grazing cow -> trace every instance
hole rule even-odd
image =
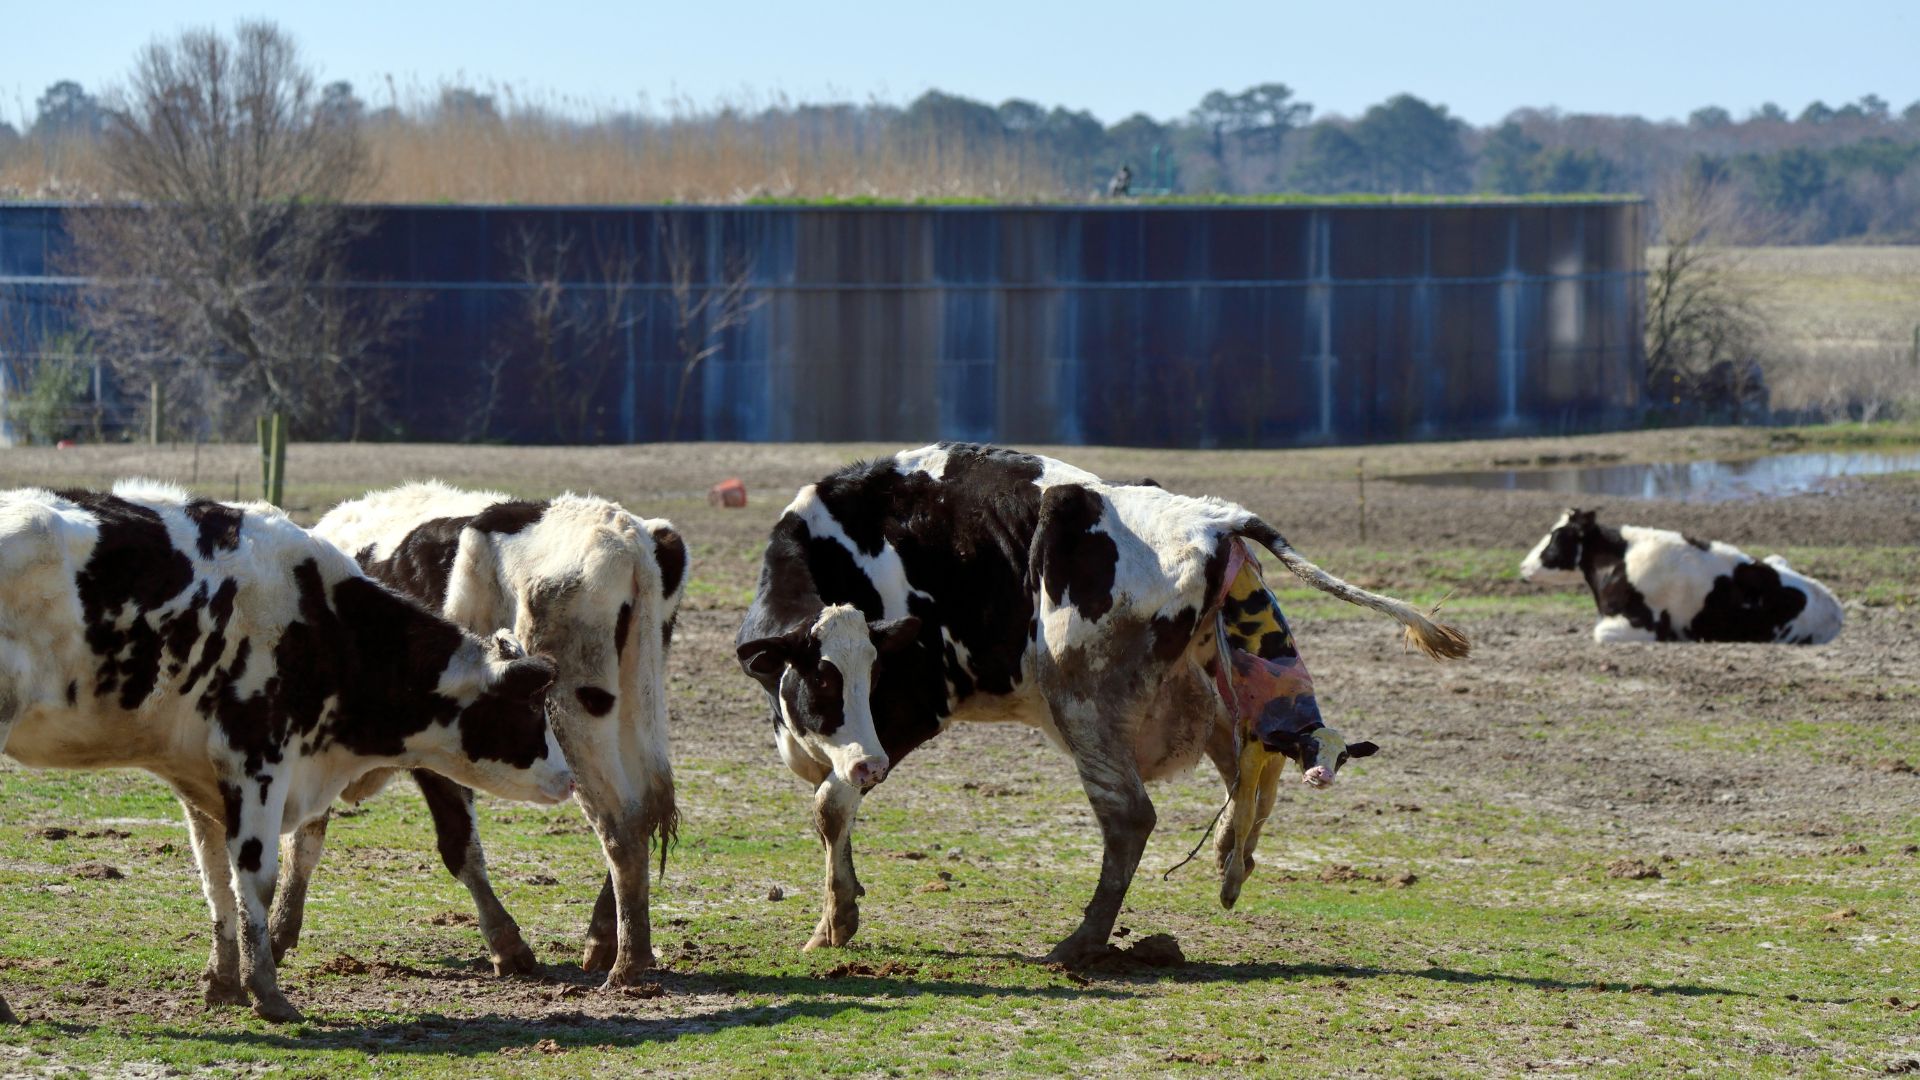
[[[639,518],[604,499],[567,495],[545,502],[516,501],[498,493],[465,491],[420,482],[343,503],[324,516],[313,532],[356,556],[369,575],[438,609],[448,618],[476,634],[508,629],[535,651],[556,660],[558,675],[549,703],[553,728],[577,779],[579,803],[601,841],[609,869],[588,932],[583,964],[587,971],[607,970],[608,985],[631,985],[653,963],[648,906],[649,839],[657,833],[663,858],[677,826],[665,686],[666,655],[688,565],[685,545],[667,520]],[[470,789],[429,771],[413,773],[429,806],[444,864],[472,893],[494,968],[499,974],[534,972],[535,957],[489,883]],[[328,820],[323,815],[288,841],[287,876],[274,917],[274,946],[280,953],[297,943],[308,879],[320,856]],[[355,802],[382,788],[393,773],[372,774],[345,794]]]
[[[1230,502],[1178,496],[1153,486],[1112,484],[1058,461],[985,446],[942,444],[850,466],[800,491],[771,532],[757,591],[737,638],[738,660],[768,694],[779,752],[792,770],[816,787],[815,822],[826,849],[825,910],[807,948],[845,944],[857,930],[859,886],[851,859],[850,828],[861,800],[906,754],[956,720],[1019,721],[1041,728],[1072,756],[1103,833],[1104,855],[1098,885],[1080,926],[1048,954],[1052,961],[1082,963],[1100,957],[1156,816],[1142,782],[1189,768],[1206,752],[1232,789],[1238,768],[1233,727],[1209,674],[1218,670],[1217,617],[1230,562],[1242,539],[1261,546],[1314,586],[1402,621],[1412,642],[1436,657],[1465,655],[1466,639],[1401,602],[1354,588],[1303,560],[1268,524]],[[1292,752],[1316,787],[1328,783],[1350,752],[1338,735],[1316,723],[1274,737],[1274,747]]]
[[[281,1021],[300,1016],[278,988],[267,923],[280,833],[322,814],[345,787],[373,768],[427,768],[510,798],[554,803],[571,795],[573,779],[545,718],[545,692],[555,673],[550,661],[527,657],[510,638],[480,639],[368,578],[353,561],[267,505],[233,506],[193,498],[165,485],[128,481],[108,493],[22,489],[0,494],[0,750],[31,768],[140,768],[165,779],[183,804],[214,925],[214,943],[206,974],[208,1004],[245,1004],[250,989],[258,1016]]]
[[[1690,641],[1819,644],[1833,640],[1841,630],[1844,615],[1838,601],[1824,585],[1792,570],[1778,554],[1758,562],[1729,544],[1699,540],[1677,532],[1631,526],[1608,527],[1598,524],[1595,510],[1568,509],[1522,562],[1523,579],[1544,584],[1586,584],[1592,591],[1600,617],[1593,632],[1597,643]]]

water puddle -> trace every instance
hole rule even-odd
[[[1590,466],[1563,468],[1493,470],[1394,476],[1396,482],[1490,490],[1555,492],[1571,496],[1596,496],[1716,502],[1800,494],[1818,490],[1830,480],[1920,470],[1920,449],[1891,452],[1829,452],[1781,454],[1745,460]]]

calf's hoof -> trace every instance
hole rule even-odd
[[[617,942],[590,939],[585,946],[581,962],[582,969],[587,972],[612,971],[617,957]]]
[[[17,1024],[20,1022],[16,1016],[9,1007],[4,997],[0,997],[0,1024]]]
[[[259,997],[254,1006],[253,1011],[256,1016],[262,1019],[274,1022],[297,1022],[304,1019],[303,1014],[278,992]]]
[[[1075,936],[1067,939],[1054,947],[1043,959],[1043,963],[1060,965],[1070,968],[1084,968],[1106,958],[1111,952],[1110,946],[1104,941],[1096,941]]]
[[[859,915],[857,907],[848,906],[823,919],[803,949],[809,952],[821,947],[839,947],[847,945],[858,931]]]
[[[212,1008],[249,1005],[250,998],[244,984],[237,980],[224,980],[208,977],[204,993],[204,1000],[207,1007]]]

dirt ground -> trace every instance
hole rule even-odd
[[[1207,906],[1210,865],[1168,885],[1148,881],[1184,852],[1220,798],[1210,769],[1156,790],[1161,823],[1122,922],[1178,936],[1193,980],[1231,979],[1231,964],[1282,940],[1287,962],[1366,971],[1370,946],[1324,912],[1304,941],[1282,902],[1291,889],[1375,888],[1395,874],[1471,907],[1616,910],[1645,921],[1668,908],[1711,923],[1763,902],[1736,890],[1680,901],[1655,886],[1740,879],[1763,891],[1805,865],[1807,893],[1777,902],[1818,908],[1855,864],[1881,885],[1915,882],[1920,826],[1920,604],[1920,476],[1893,476],[1786,499],[1712,505],[1615,500],[1602,519],[1677,528],[1765,553],[1783,549],[1849,601],[1845,634],[1832,647],[1594,646],[1588,599],[1540,594],[1514,579],[1513,564],[1558,515],[1557,496],[1394,484],[1386,476],[1550,460],[1645,461],[1764,452],[1766,433],[1701,429],[1578,438],[1271,452],[1062,449],[1055,454],[1114,479],[1149,476],[1172,490],[1220,495],[1254,508],[1330,571],[1430,602],[1451,588],[1455,619],[1476,643],[1471,661],[1443,666],[1403,653],[1390,623],[1349,609],[1302,603],[1295,627],[1332,724],[1384,748],[1353,781],[1320,798],[1290,789],[1250,892],[1266,899],[1225,919]],[[818,873],[796,784],[773,755],[756,688],[740,676],[731,649],[766,529],[796,487],[875,447],[714,445],[573,449],[294,445],[287,501],[306,519],[354,492],[424,475],[526,495],[589,489],[677,523],[694,551],[693,581],[672,654],[673,739],[686,819],[678,869],[658,893],[656,942],[666,966],[656,987],[607,993],[569,960],[590,894],[519,912],[551,966],[542,982],[501,982],[476,969],[463,897],[432,864],[429,841],[344,847],[331,857],[372,874],[394,864],[419,868],[445,912],[400,934],[324,938],[289,970],[297,999],[325,1005],[311,1045],[368,1054],[450,1037],[469,1013],[495,1024],[487,1049],[539,1054],[536,1032],[559,1025],[576,1039],[553,1052],[634,1040],[687,1047],[686,1068],[726,1064],[699,1049],[756,1008],[820,1020],[927,983],[992,989],[1003,966],[1040,953],[1076,916],[1097,861],[1097,840],[1068,762],[1029,730],[961,725],[907,760],[862,812],[862,877],[917,882],[948,865],[975,889],[1011,888],[1014,907],[960,908],[915,927],[901,900],[870,899],[862,950],[791,972],[814,907]],[[126,1060],[96,1032],[135,1021],[171,1029],[201,1015],[188,968],[107,979],[108,990],[63,991],[1,934],[0,985],[20,1010],[96,1033],[41,1043],[50,1060]],[[0,483],[61,485],[135,473],[187,481],[195,467],[190,449],[84,448],[0,453]],[[1889,901],[1880,928],[1901,957],[1856,997],[1920,994],[1915,908]],[[258,474],[248,448],[202,448],[198,486],[216,494]],[[576,856],[590,842],[577,819],[515,808],[489,831],[545,831]],[[1530,1072],[1535,1051],[1498,1040],[1439,1071]],[[1209,1062],[1153,1056],[1119,1035],[1126,1048],[1058,1065],[1068,1072]],[[1805,1036],[1831,1062],[1880,1061],[1883,1037]],[[184,894],[168,901],[183,914],[196,908],[186,856],[120,854],[123,863],[149,858]],[[704,488],[731,475],[746,481],[747,510],[709,508]],[[1175,994],[1146,975],[1096,975],[1091,989]],[[0,811],[12,833],[62,818],[45,807]],[[1047,908],[1007,881],[1014,862],[1042,875]],[[565,858],[532,845],[520,865],[495,855],[507,878]],[[1750,1031],[1758,1061],[1814,1064]],[[1743,962],[1716,955],[1698,961],[1736,985]],[[1674,1059],[1672,1044],[1616,1063],[1649,1068]],[[805,989],[821,977],[844,980],[844,1000]],[[1607,1059],[1581,1050],[1557,1066],[1576,1072]],[[200,924],[186,922],[178,950],[198,956]],[[1039,973],[1043,994],[1077,992],[1062,976]],[[1707,1045],[1698,1061],[1747,1062],[1732,1050]],[[0,879],[29,873],[0,847]],[[30,792],[19,769],[2,765],[0,779]],[[263,1035],[251,1052],[292,1050]],[[1401,946],[1415,954],[1429,944],[1411,931]],[[1303,978],[1292,966],[1254,977]],[[1901,1051],[1920,1053],[1919,1028]],[[779,885],[784,903],[757,899]]]

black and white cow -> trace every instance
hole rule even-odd
[[[415,483],[343,503],[323,517],[313,532],[349,552],[377,579],[428,604],[473,633],[507,630],[557,664],[557,682],[549,699],[552,725],[578,782],[577,799],[602,843],[609,870],[588,930],[583,966],[589,971],[608,970],[608,985],[627,985],[653,964],[648,903],[649,843],[657,833],[663,859],[678,822],[671,768],[665,678],[666,655],[686,576],[687,547],[666,519],[641,519],[605,499],[567,495],[543,502],[518,501],[498,493],[457,490],[438,483]],[[496,973],[532,973],[535,957],[491,887],[478,835],[472,791],[431,771],[413,772],[431,811],[444,864],[471,891]],[[297,943],[309,877],[320,856],[328,820],[323,815],[288,841],[287,875],[274,916],[274,946],[279,953]],[[352,802],[383,788],[394,774],[378,772],[346,792]]]
[[[1232,725],[1208,675],[1218,656],[1211,610],[1237,537],[1264,548],[1316,587],[1399,620],[1413,643],[1434,656],[1465,656],[1466,639],[1401,602],[1354,588],[1303,560],[1268,524],[1231,502],[1175,495],[1154,486],[1110,484],[1059,461],[990,447],[942,444],[850,466],[800,491],[771,532],[756,596],[736,639],[740,663],[768,694],[780,755],[815,790],[815,822],[827,850],[825,911],[807,947],[845,944],[858,928],[857,883],[848,836],[862,796],[909,752],[956,720],[1019,721],[1041,728],[1072,756],[1102,830],[1105,850],[1098,884],[1080,927],[1051,951],[1048,959],[1079,964],[1101,956],[1156,815],[1142,782],[1189,768],[1206,753],[1232,790],[1236,766]],[[1331,781],[1348,751],[1336,732],[1324,728],[1287,747],[1317,787]]]
[[[1631,526],[1609,527],[1598,524],[1595,510],[1568,509],[1522,562],[1523,579],[1544,584],[1585,584],[1593,594],[1600,617],[1593,632],[1597,643],[1679,641],[1819,644],[1834,640],[1843,626],[1841,604],[1823,584],[1796,572],[1777,554],[1759,562],[1729,544],[1699,540],[1677,532]]]
[[[207,975],[209,1004],[245,1004],[251,990],[256,1014],[281,1021],[300,1016],[279,990],[267,927],[281,833],[322,814],[347,786],[373,768],[426,768],[507,797],[553,804],[570,796],[574,781],[544,716],[554,665],[525,655],[509,637],[479,638],[368,578],[352,560],[269,507],[228,505],[190,498],[165,485],[129,481],[106,493],[23,489],[0,493],[0,750],[28,767],[75,769],[139,768],[166,780],[183,804],[215,927]]]

